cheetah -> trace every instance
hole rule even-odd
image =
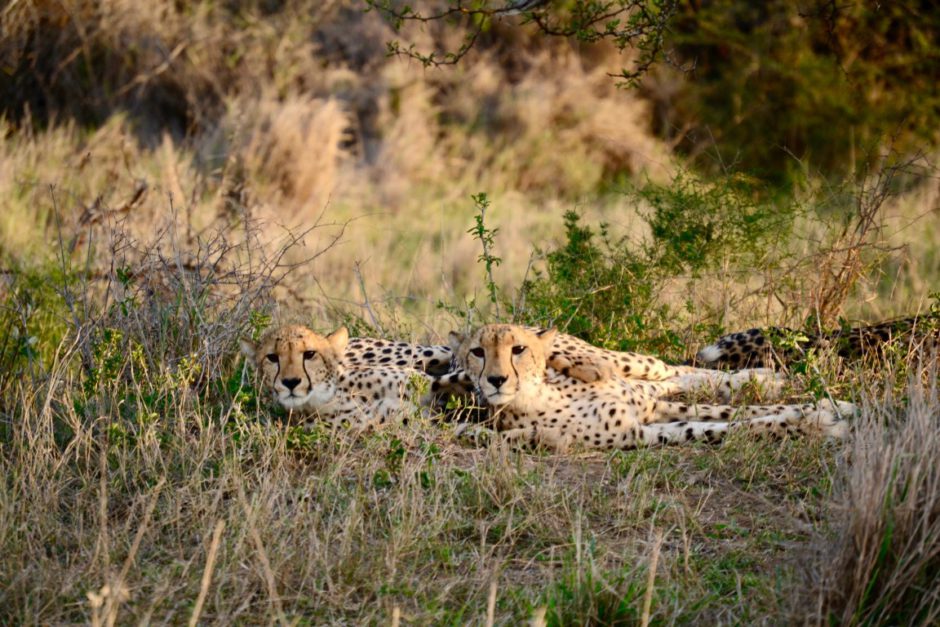
[[[856,360],[868,355],[880,356],[888,344],[896,343],[905,347],[916,348],[920,346],[937,345],[940,338],[940,314],[932,312],[926,314],[891,320],[871,325],[814,334],[809,334],[782,327],[756,328],[723,336],[714,343],[701,349],[697,354],[694,362],[717,368],[761,368],[785,366],[799,360],[811,349],[831,349],[844,359]]]
[[[370,338],[349,338],[347,329],[342,328],[328,336],[322,336],[301,325],[287,325],[271,331],[257,344],[247,340],[241,340],[242,352],[255,364],[279,404],[289,411],[323,418],[333,426],[343,423],[361,426],[384,423],[400,413],[401,408],[416,403],[425,409],[442,409],[450,396],[470,397],[473,384],[460,368],[452,369],[453,347],[415,344]],[[625,364],[637,366],[634,370],[641,376],[652,376],[654,380],[638,379],[633,383],[656,397],[709,389],[723,397],[754,381],[764,384],[777,384],[758,369],[731,373],[697,368],[669,366],[653,358],[633,354],[604,351],[570,336],[561,336],[562,351],[555,351],[554,367],[546,366],[546,382],[556,387],[564,387],[573,381],[591,382],[610,377],[626,376]],[[409,383],[429,383],[429,394],[418,399],[406,395]],[[470,418],[475,414],[468,410],[462,417]]]
[[[561,384],[569,378],[587,383],[612,378],[656,382],[648,388],[657,390],[660,395],[672,395],[685,393],[714,392],[721,400],[727,400],[744,386],[756,384],[774,396],[783,386],[785,379],[770,369],[752,368],[732,373],[688,366],[673,366],[653,357],[634,353],[604,350],[570,335],[557,333],[553,349],[547,357],[550,382]],[[370,366],[412,368],[424,371],[436,378],[432,384],[440,397],[447,393],[461,394],[469,391],[454,362],[454,348],[459,341],[450,345],[424,345],[366,337],[351,337],[343,352],[342,360],[349,367],[365,368]],[[539,333],[545,330],[535,327],[524,327],[531,332]]]
[[[492,426],[507,440],[539,445],[562,451],[575,444],[592,449],[626,449],[646,445],[699,441],[718,442],[732,429],[742,428],[776,435],[812,432],[834,437],[845,437],[847,426],[840,416],[855,410],[850,403],[835,402],[826,407],[809,404],[764,406],[690,405],[662,400],[648,388],[625,379],[608,379],[588,383],[572,380],[563,386],[551,385],[546,382],[547,355],[551,353],[556,334],[553,328],[538,335],[518,325],[485,325],[461,340],[456,352],[456,361],[470,379],[480,400],[490,408]]]
[[[728,373],[719,370],[683,365],[671,365],[654,357],[636,353],[615,351],[599,348],[573,336],[556,332],[550,349],[546,355],[548,382],[553,385],[563,385],[568,378],[585,383],[609,380],[626,380],[660,397],[705,391],[716,393],[721,400],[730,400],[734,394],[747,385],[757,384],[771,396],[778,394],[784,386],[786,379],[769,368],[750,368]],[[455,354],[463,339],[461,335],[452,333],[450,339],[450,348]],[[525,326],[520,328],[536,335],[544,333],[547,329]]]
[[[562,374],[583,382],[589,382],[614,377],[652,381],[665,381],[681,375],[696,374],[701,375],[704,369],[687,366],[673,366],[653,357],[627,352],[618,352],[601,349],[573,336],[559,333],[556,338],[554,350],[548,355],[547,361],[550,368]],[[344,361],[351,366],[388,366],[413,367],[435,374],[445,374],[453,370],[453,346],[437,345],[416,345],[404,342],[364,337],[350,339],[344,354]],[[545,330],[540,328],[526,326],[527,330],[537,333]]]
[[[558,386],[570,379],[587,383],[616,378],[648,383],[644,387],[660,396],[706,392],[716,394],[720,400],[729,400],[737,392],[746,386],[757,385],[772,397],[784,387],[785,378],[768,368],[751,368],[729,373],[718,370],[687,366],[675,366],[653,357],[636,353],[612,351],[596,347],[574,336],[557,333],[553,348],[547,356],[548,382]],[[450,345],[417,345],[404,342],[364,337],[350,339],[343,358],[347,365],[359,367],[373,366],[417,368],[437,376],[450,375],[434,383],[435,392],[443,395],[447,392],[459,395],[469,391],[467,380],[461,376],[454,359],[454,349],[460,343],[451,339]],[[537,334],[546,331],[542,328],[526,326],[526,330]]]
[[[432,355],[398,352],[413,359],[403,364],[393,362],[362,366],[345,360],[350,341],[347,329],[343,327],[324,337],[300,325],[289,325],[271,331],[257,344],[247,340],[240,341],[243,353],[252,361],[281,406],[292,412],[309,415],[308,427],[316,417],[333,427],[346,426],[364,428],[380,425],[405,414],[409,408],[429,407],[429,396],[418,392],[419,388],[426,387],[432,390],[446,384],[452,377],[436,377],[414,367],[420,365],[427,367]],[[372,344],[372,349],[385,350],[386,344]]]

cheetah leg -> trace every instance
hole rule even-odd
[[[629,385],[642,389],[653,396],[660,398],[671,395],[708,392],[726,402],[731,400],[734,394],[746,386],[752,384],[760,386],[763,392],[770,397],[778,396],[784,387],[785,377],[770,371],[742,371],[733,373],[717,371],[705,371],[701,373],[686,374],[661,381],[628,380]]]
[[[579,381],[587,383],[618,378],[632,381],[667,382],[677,382],[679,392],[687,392],[713,389],[726,399],[746,385],[757,383],[773,394],[779,393],[786,378],[770,369],[753,369],[731,372],[684,366],[673,366],[653,357],[630,353],[612,353],[591,347],[584,347],[583,354],[573,355],[563,352],[552,352],[547,359],[548,368]]]
[[[631,379],[637,379],[651,381],[661,381],[688,376],[705,380],[712,380],[725,381],[718,376],[720,372],[712,369],[680,365],[671,365],[654,357],[632,353],[615,353],[613,357],[601,355],[596,359],[591,359],[591,363],[612,361],[613,365],[607,367],[607,371],[613,370],[619,376]],[[738,372],[751,372],[745,379],[750,376],[765,377],[774,371],[768,368],[755,368]]]
[[[579,354],[573,355],[560,350],[550,353],[547,358],[547,366],[565,375],[586,383],[617,378],[624,378],[633,380],[662,381],[682,374],[683,367],[672,366],[654,357],[632,353],[607,351],[582,342],[574,350]]]
[[[485,444],[498,438],[512,447],[536,447],[541,446],[559,452],[567,451],[572,441],[570,436],[561,434],[559,430],[550,428],[534,426],[509,429],[500,431],[488,427],[463,423],[454,430],[455,437],[469,438],[476,444]]]
[[[699,441],[711,443],[717,443],[723,440],[730,427],[730,423],[724,422],[710,422],[692,421],[663,424],[649,424],[639,425],[630,432],[624,434],[618,448],[629,449],[637,448],[641,446],[677,444]]]
[[[789,405],[756,405],[735,407],[729,405],[687,404],[660,400],[655,403],[651,411],[642,421],[647,424],[681,421],[710,422],[729,421],[735,418],[751,421],[763,417],[776,417],[782,420],[800,420],[806,418],[810,419],[822,416],[838,417],[853,415],[857,409],[853,404],[842,401],[832,402],[824,399],[817,404]]]
[[[820,410],[799,418],[793,417],[768,416],[758,417],[745,422],[731,424],[733,428],[746,428],[754,433],[781,436],[788,434],[815,434],[839,439],[843,439],[848,435],[849,427],[848,422],[842,418],[838,412]]]
[[[815,434],[839,439],[843,439],[848,434],[848,423],[831,411],[821,410],[812,414],[796,416],[759,416],[747,421],[733,422],[721,422],[685,421],[672,423],[639,425],[631,432],[626,432],[618,448],[630,449],[648,445],[658,445],[679,444],[698,441],[712,443],[720,443],[731,430],[745,429],[756,435],[772,435],[780,437],[792,434]]]
[[[586,383],[591,383],[601,380],[608,380],[620,376],[615,363],[611,359],[606,359],[599,355],[597,359],[585,359],[580,357],[576,358],[564,353],[555,352],[548,355],[546,364],[548,369],[556,371],[567,377]]]
[[[773,397],[779,396],[786,382],[786,376],[769,369],[751,369],[732,372],[702,369],[695,369],[695,371],[679,375],[664,382],[674,382],[679,391],[684,393],[697,392],[712,392],[725,401],[730,400],[732,396],[746,386],[751,385],[756,385],[767,395]]]

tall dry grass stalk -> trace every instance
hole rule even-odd
[[[821,583],[815,622],[830,624],[936,624],[940,619],[940,463],[940,403],[937,353],[924,355],[926,362],[912,377],[903,399],[897,396],[893,386],[874,387],[863,396],[863,410],[857,422],[855,440],[848,453],[848,467],[842,483],[837,486],[835,520],[816,569]]]
[[[498,23],[462,66],[429,70],[385,55],[383,43],[395,35],[376,12],[362,13],[356,0],[225,3],[156,1],[152,3],[21,0],[0,12],[0,51],[11,73],[0,132],[7,140],[0,147],[0,252],[31,259],[46,255],[53,221],[50,185],[58,190],[62,225],[74,245],[73,256],[108,264],[104,249],[92,251],[85,245],[87,232],[118,219],[133,236],[148,237],[172,216],[179,230],[237,229],[244,221],[263,221],[262,239],[274,243],[285,227],[298,231],[321,224],[288,259],[294,262],[329,243],[345,224],[344,243],[312,263],[294,289],[291,304],[321,318],[337,311],[360,316],[368,308],[390,318],[413,317],[412,326],[446,332],[435,304],[473,301],[483,286],[469,229],[474,209],[469,195],[486,191],[493,200],[492,225],[501,229],[494,253],[505,261],[494,278],[502,287],[515,288],[525,274],[532,248],[560,236],[561,214],[575,203],[588,222],[607,221],[614,238],[624,235],[639,243],[646,233],[635,205],[612,192],[627,180],[666,180],[676,168],[670,148],[651,135],[649,105],[637,93],[617,88],[606,71],[622,62],[612,49],[549,43]],[[691,302],[696,309],[726,311],[726,325],[802,320],[811,308],[824,318],[836,316],[851,284],[869,269],[850,234],[836,242],[811,224],[804,227],[806,262],[771,287],[767,276],[715,273],[708,290],[690,290],[680,281],[669,291],[677,308]],[[936,273],[934,196],[917,192],[891,205],[898,236],[886,229],[878,235],[908,248],[890,256],[891,280],[868,280],[866,295],[892,290],[891,299],[864,300],[848,311],[858,317],[903,313],[922,307]],[[435,26],[404,34],[421,46],[459,42],[460,29]],[[907,236],[915,223],[918,237]]]

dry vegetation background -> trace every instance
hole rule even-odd
[[[312,252],[344,228],[342,244],[307,267],[298,282],[302,296],[362,302],[356,263],[374,300],[407,298],[426,303],[463,297],[478,288],[477,246],[467,233],[474,210],[469,195],[484,190],[494,196],[493,227],[500,227],[501,280],[508,285],[520,281],[533,244],[559,233],[561,211],[575,205],[594,215],[614,211],[618,200],[597,199],[596,189],[620,174],[664,176],[673,167],[668,148],[648,134],[648,107],[632,92],[619,90],[606,74],[615,54],[602,49],[583,56],[566,44],[547,47],[511,31],[465,66],[435,70],[385,56],[385,42],[395,35],[375,12],[364,14],[356,3],[293,2],[267,15],[264,2],[235,11],[207,3],[187,3],[182,10],[169,3],[106,2],[96,6],[75,2],[71,11],[54,12],[42,3],[23,3],[6,11],[5,23],[9,36],[40,39],[38,48],[72,80],[37,86],[47,110],[27,101],[25,111],[44,131],[30,134],[30,124],[4,127],[2,241],[5,249],[23,254],[45,248],[52,203],[49,185],[55,183],[67,229],[103,226],[121,219],[134,234],[149,234],[170,220],[190,223],[193,229],[234,228],[251,218],[262,222],[266,241],[277,240],[284,230],[324,225],[304,239]],[[414,33],[420,40],[459,35],[439,29]],[[147,193],[124,212],[117,212],[144,183]],[[71,68],[89,54],[90,75]],[[55,20],[74,20],[74,27],[49,28]],[[616,219],[629,231],[629,214]]]
[[[733,439],[720,449],[654,450],[567,459],[458,444],[447,426],[422,422],[354,439],[290,428],[255,390],[236,355],[236,339],[274,318],[299,319],[322,331],[344,321],[360,332],[433,340],[457,325],[492,317],[470,195],[488,193],[487,227],[495,233],[493,279],[510,304],[526,276],[546,267],[539,254],[564,247],[563,212],[574,209],[593,230],[606,221],[610,240],[640,249],[658,241],[648,219],[656,198],[631,191],[696,179],[704,190],[738,180],[737,155],[702,138],[720,131],[668,107],[689,78],[661,67],[636,90],[619,88],[610,76],[625,59],[611,47],[549,40],[510,19],[494,22],[479,45],[457,66],[436,68],[386,56],[386,42],[401,37],[425,47],[457,48],[465,31],[445,24],[407,25],[401,34],[353,0],[272,2],[15,0],[0,8],[0,298],[0,623],[247,622],[470,624],[516,624],[542,613],[549,624],[613,624],[656,623],[762,623],[929,624],[940,613],[940,486],[936,355],[901,346],[886,366],[847,369],[823,354],[793,373],[811,389],[854,399],[864,407],[855,438],[845,446],[822,442],[757,443]],[[844,181],[817,175],[812,158],[792,159],[797,176],[784,196],[757,185],[744,196],[764,215],[789,212],[789,230],[746,267],[719,255],[709,265],[656,277],[656,319],[637,344],[681,360],[716,332],[761,324],[801,324],[810,316],[870,320],[927,310],[940,281],[940,194],[932,142],[896,153],[890,138],[845,155],[845,162],[875,164]],[[593,320],[638,317],[621,302],[592,304]],[[542,312],[571,306],[571,294],[542,294]],[[615,347],[630,339],[599,334],[593,338]]]
[[[618,88],[608,73],[624,61],[613,48],[547,41],[529,31],[496,22],[488,41],[457,67],[429,68],[385,55],[385,43],[397,36],[379,15],[347,2],[239,3],[235,8],[207,3],[12,3],[3,13],[8,68],[2,150],[0,243],[7,254],[29,260],[48,248],[55,185],[62,228],[91,241],[116,222],[143,239],[173,222],[184,233],[231,229],[252,220],[261,221],[264,241],[276,242],[285,230],[314,228],[296,258],[320,249],[342,230],[342,243],[307,266],[293,286],[311,307],[329,297],[354,310],[366,291],[375,303],[405,300],[426,319],[437,300],[459,301],[479,290],[478,246],[467,233],[474,211],[469,195],[486,190],[495,204],[487,220],[500,231],[495,253],[504,260],[495,278],[506,287],[519,285],[534,245],[560,239],[562,212],[575,207],[592,222],[607,219],[615,233],[639,240],[646,234],[634,203],[616,192],[632,182],[667,182],[683,164],[670,145],[652,135],[653,107],[677,90],[681,77],[665,70],[649,80],[646,92]],[[878,242],[902,246],[883,269],[886,279],[872,275],[848,309],[853,318],[875,318],[922,308],[939,264],[935,251],[938,228],[936,183],[928,182],[889,200],[879,218]],[[434,24],[405,32],[421,46],[456,46],[461,30]],[[801,233],[809,248],[823,246],[819,225],[804,224]],[[814,186],[804,192],[810,204],[834,191]],[[713,154],[710,161],[733,160],[733,155]],[[884,301],[885,284],[898,282]],[[744,308],[752,324],[757,311]]]

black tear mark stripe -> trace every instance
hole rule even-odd
[[[307,379],[308,383],[308,393],[313,391],[313,387],[312,380],[310,374],[307,369],[306,365],[306,361],[301,354],[301,359],[302,369]]]

